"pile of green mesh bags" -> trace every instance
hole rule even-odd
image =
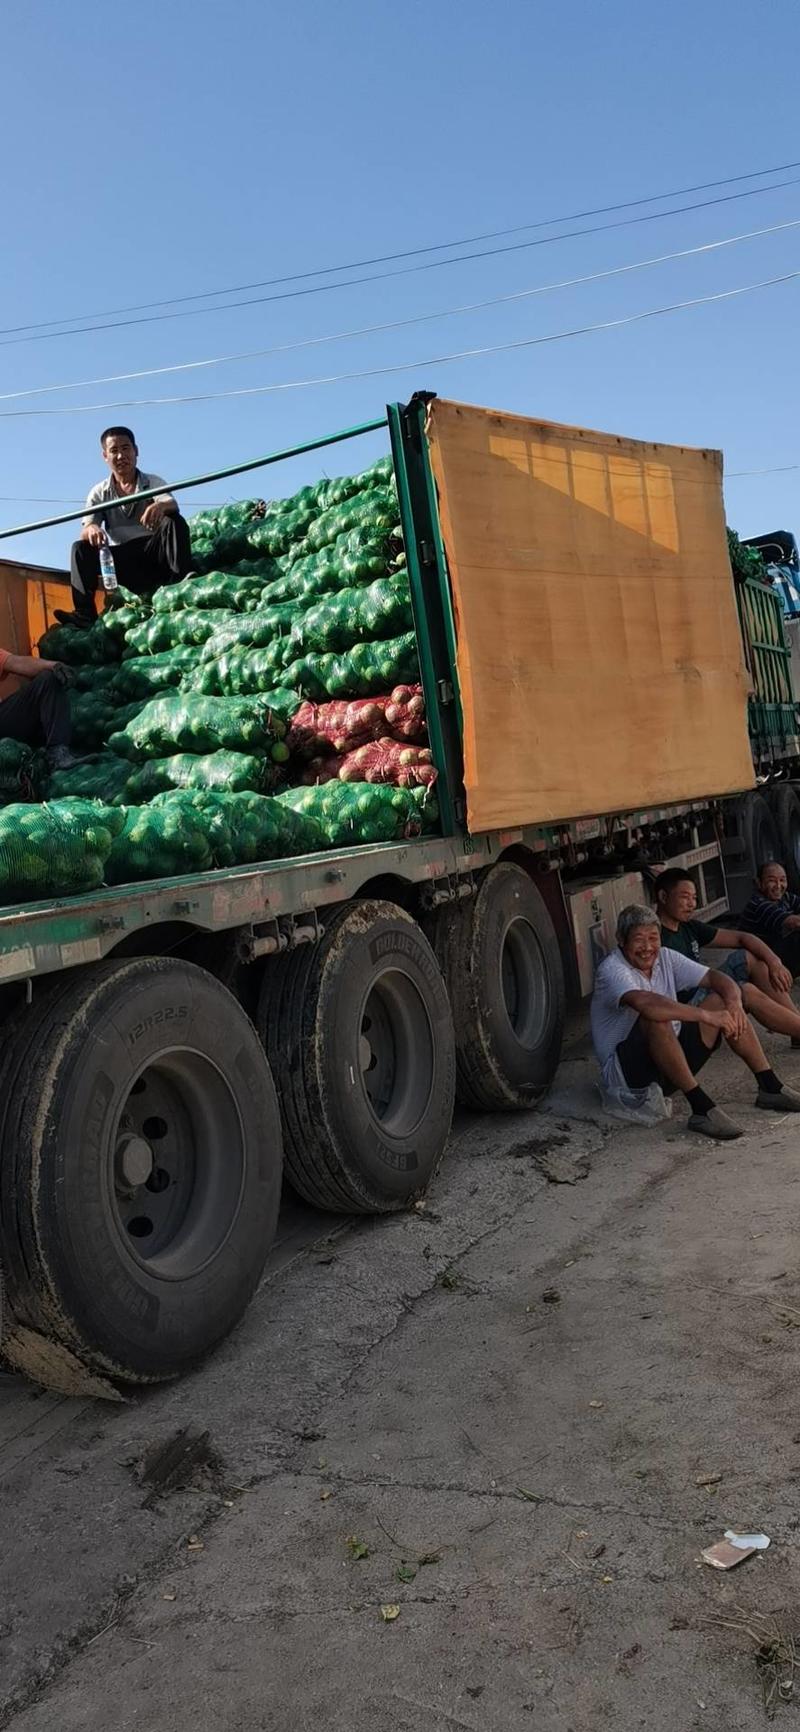
[[[196,576],[162,587],[148,600],[120,591],[90,630],[56,625],[40,640],[40,653],[70,668],[73,745],[86,759],[37,785],[37,755],[0,741],[0,889],[8,898],[67,894],[113,884],[193,873],[417,836],[436,824],[435,773],[427,741],[412,609],[391,460],[386,457],[357,475],[326,479],[277,501],[253,500],[200,513],[190,524]],[[44,791],[49,803],[25,808],[16,802]]]

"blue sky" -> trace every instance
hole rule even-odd
[[[0,283],[2,330],[297,273],[549,218],[800,159],[796,90],[800,50],[800,13],[794,0],[756,9],[708,0],[656,8],[625,0],[547,8],[533,0],[408,0],[402,7],[377,0],[295,0],[289,8],[246,0],[142,0],[123,11],[89,1],[27,0],[4,16],[4,255]],[[107,420],[134,423],[143,464],[172,477],[232,463],[379,414],[385,402],[425,385],[445,395],[646,438],[722,447],[730,471],[799,464],[797,345],[800,280],[731,301],[565,342],[395,374],[215,402],[9,418],[8,411],[227,389],[382,368],[477,345],[508,343],[728,289],[800,268],[800,227],[708,254],[470,314],[208,369],[0,402],[0,525],[7,526],[48,513],[35,498],[80,499],[101,473],[96,438]],[[243,308],[106,330],[2,345],[2,393],[318,338],[553,283],[800,218],[800,184],[656,221],[376,282]],[[729,480],[728,519],[743,533],[800,525],[799,471]],[[196,490],[202,500],[291,491],[323,469],[314,458],[274,469],[268,479]],[[62,528],[3,543],[2,554],[63,565],[72,531]],[[331,471],[360,467],[380,446],[363,442],[331,457]],[[769,182],[751,181],[673,203],[717,197]]]

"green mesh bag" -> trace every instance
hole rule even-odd
[[[263,521],[253,529],[249,538],[250,547],[261,553],[276,556],[285,555],[291,547],[304,539],[315,517],[314,508],[288,509],[272,515],[268,512]]]
[[[102,748],[111,733],[123,729],[138,713],[142,706],[141,700],[127,705],[118,704],[107,690],[96,694],[90,691],[82,693],[70,692],[71,744],[78,751],[92,751]]]
[[[198,664],[199,654],[195,646],[177,646],[173,649],[149,656],[135,657],[125,660],[115,672],[109,691],[110,698],[119,702],[145,701],[162,691],[179,686],[183,677]]]
[[[193,801],[197,821],[205,825],[215,865],[223,866],[252,864],[322,851],[326,845],[322,831],[313,818],[285,806],[276,798],[255,793],[230,793],[198,792],[181,797]],[[162,803],[167,804],[174,796],[161,794],[148,810],[155,811]]]
[[[224,750],[267,753],[277,746],[280,751],[287,724],[263,701],[255,698],[223,698],[182,693],[154,699],[144,706],[125,728],[113,734],[109,742],[112,750],[135,761],[167,757],[179,752],[202,754]]]
[[[38,646],[39,654],[43,659],[61,662],[70,667],[97,665],[119,659],[119,645],[115,636],[98,621],[88,629],[77,628],[68,624],[51,626],[40,638]]]
[[[114,838],[122,824],[119,812],[96,802],[78,799],[61,799],[33,806],[13,804],[0,811],[0,897],[5,901],[67,895],[97,889],[101,886]]]
[[[93,761],[77,764],[66,770],[53,772],[49,777],[47,790],[49,799],[76,798],[94,799],[112,806],[123,793],[131,773],[131,766],[129,762],[107,751],[101,751]]]
[[[358,528],[368,529],[376,533],[390,530],[397,524],[398,506],[396,491],[388,487],[377,487],[361,491],[343,503],[331,507],[314,518],[307,531],[307,539],[311,550],[317,550],[334,541],[343,533]]]
[[[154,655],[182,645],[202,646],[225,621],[239,617],[234,613],[216,609],[206,610],[187,609],[155,614],[151,618],[126,633],[126,660],[133,656]]]
[[[70,670],[70,689],[76,693],[91,693],[95,695],[105,694],[109,698],[119,671],[119,662],[103,665],[94,665],[75,667]]]
[[[352,649],[340,655],[326,654],[305,656],[290,663],[282,670],[286,685],[296,689],[314,702],[323,702],[326,698],[367,696],[389,690],[399,684],[412,683],[419,680],[419,665],[415,632],[409,631],[396,638],[356,644]]]
[[[386,575],[397,556],[398,543],[396,531],[374,532],[368,529],[356,529],[345,533],[315,553],[308,554],[291,565],[282,583],[299,601],[368,582]],[[272,601],[273,584],[262,590],[262,603]]]
[[[426,791],[361,783],[344,783],[334,780],[322,785],[290,789],[277,796],[277,801],[304,816],[313,818],[320,827],[329,847],[343,847],[393,841],[419,834],[422,828],[421,805],[413,796]]]
[[[354,495],[375,487],[384,487],[392,483],[394,476],[392,456],[388,455],[379,459],[372,465],[356,476],[342,477],[320,481],[315,489],[317,510],[321,512],[342,503]]]
[[[409,589],[406,578],[382,577],[363,588],[347,588],[320,600],[300,617],[292,631],[290,645],[296,656],[314,652],[342,652],[365,640],[392,638],[412,630],[413,622]]]
[[[39,778],[38,755],[28,745],[9,739],[0,739],[0,803],[29,800],[36,796]]]
[[[124,822],[121,832],[114,840],[106,868],[106,878],[111,885],[206,871],[211,868],[214,859],[206,827],[187,796],[174,792],[167,803],[117,808]]]
[[[203,663],[213,661],[222,653],[235,647],[260,648],[267,647],[280,637],[288,637],[298,613],[294,603],[281,606],[260,607],[259,611],[226,622],[207,640],[202,649],[200,658]]]
[[[204,576],[191,576],[177,583],[163,586],[154,596],[154,612],[159,613],[204,609],[224,609],[230,611],[246,611],[249,606],[258,604],[263,583],[260,576],[235,575],[220,571],[210,571]]]
[[[224,750],[205,755],[179,754],[163,759],[151,759],[133,772],[130,763],[126,763],[125,801],[128,806],[145,803],[161,792],[171,789],[191,789],[230,793],[246,791],[262,792],[277,784],[279,772],[271,759],[261,756]]]
[[[728,527],[727,534],[729,557],[734,578],[741,582],[748,580],[765,581],[766,565],[762,550],[744,546],[736,532]]]
[[[233,647],[220,653],[216,660],[203,663],[197,673],[195,689],[208,694],[231,696],[270,692],[280,676],[289,642],[289,638],[277,640],[264,648]]]

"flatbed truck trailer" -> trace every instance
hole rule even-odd
[[[440,834],[10,907],[0,910],[0,1258],[5,1280],[2,1350],[8,1362],[55,1387],[114,1390],[180,1375],[220,1341],[241,1317],[261,1275],[276,1223],[282,1177],[308,1202],[343,1215],[405,1209],[424,1193],[443,1155],[455,1103],[484,1112],[532,1109],[544,1096],[558,1066],[567,999],[586,995],[622,903],[642,898],[649,867],[679,862],[696,878],[700,907],[713,918],[762,856],[785,858],[794,884],[800,875],[800,802],[792,784],[800,751],[789,651],[778,596],[761,581],[735,588],[727,555],[720,454],[635,441],[418,396],[387,409],[440,813]],[[63,598],[64,573],[1,563],[0,616],[6,647],[28,651]]]

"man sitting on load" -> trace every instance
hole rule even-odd
[[[681,1090],[690,1106],[689,1129],[718,1140],[733,1140],[744,1133],[699,1084],[696,1076],[723,1039],[755,1076],[757,1107],[779,1112],[800,1112],[800,1095],[786,1088],[771,1067],[743,1008],[739,985],[728,975],[708,968],[677,951],[662,948],[659,918],[653,909],[631,904],[619,914],[616,948],[598,966],[591,1008],[592,1037],[607,1093],[643,1095],[656,1084],[668,1095]],[[700,1005],[681,1001],[679,995],[700,989],[707,991]]]
[[[0,739],[11,739],[33,747],[45,747],[50,768],[56,770],[69,768],[78,761],[70,750],[71,728],[70,708],[65,668],[53,661],[22,655],[0,649],[0,689],[6,676],[13,675],[25,682],[19,689],[0,702]]]
[[[90,489],[80,538],[71,549],[71,580],[74,614],[56,612],[61,621],[91,625],[96,616],[95,598],[100,576],[100,548],[107,543],[112,549],[117,582],[139,595],[149,595],[163,584],[173,582],[191,574],[192,562],[189,528],[173,496],[166,491],[147,501],[125,504],[126,497],[154,487],[166,487],[161,477],[138,469],[138,450],[133,432],[128,427],[109,427],[101,434],[101,447],[110,475]]]
[[[660,919],[662,946],[699,962],[701,949],[710,948],[731,952],[720,965],[720,972],[730,977],[739,985],[745,1009],[768,1030],[790,1036],[793,1046],[800,1047],[800,1013],[791,998],[792,975],[776,953],[758,935],[729,928],[717,928],[696,917],[697,899],[695,884],[685,870],[675,867],[659,872],[655,885],[656,908]],[[702,988],[692,1002],[702,1002]]]

